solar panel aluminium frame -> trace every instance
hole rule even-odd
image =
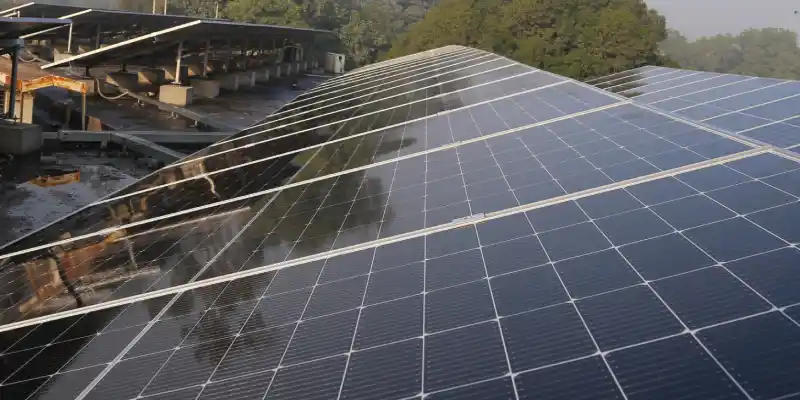
[[[797,159],[796,155],[786,153],[769,147],[755,147],[753,149],[688,165],[683,167],[634,178],[541,201],[486,214],[469,217],[445,224],[422,229],[408,233],[375,240],[364,244],[347,247],[342,250],[335,250],[252,269],[160,290],[97,304],[48,316],[31,319],[0,326],[0,332],[64,317],[72,316],[163,296],[182,293],[188,290],[259,274],[334,256],[346,254],[367,248],[379,246],[479,222],[487,221],[520,212],[532,210],[565,201],[578,199],[658,179],[704,168],[765,153],[773,153],[785,158]],[[227,244],[230,245],[247,228],[245,227]],[[269,203],[258,212],[263,214]],[[255,221],[255,216],[249,222]],[[211,261],[206,266],[211,266]],[[202,275],[198,273],[195,277]]]
[[[788,85],[798,85],[795,81],[772,78],[764,78],[725,73],[703,72],[688,73],[674,79],[679,79],[694,76],[698,78],[678,85],[664,86],[671,80],[652,79],[666,74],[657,75],[661,71],[685,71],[662,67],[649,67],[645,72],[657,72],[652,76],[642,76],[626,84],[645,83],[636,87],[619,91],[620,94],[631,93],[631,98],[654,109],[662,109],[660,104],[672,101],[681,101],[685,104],[681,107],[672,106],[663,108],[664,111],[715,129],[745,138],[755,143],[770,144],[789,149],[797,148],[800,139],[790,140],[790,133],[770,132],[771,127],[797,130],[791,122],[800,120],[800,114],[779,113],[782,117],[776,118],[749,113],[748,110],[762,109],[772,104],[796,101],[800,96],[796,93],[787,92],[782,96],[776,95],[755,103],[732,108],[716,107],[715,104],[730,99],[747,99],[748,95],[755,96]],[[706,92],[719,91],[727,87],[734,89],[740,86],[742,88],[720,96],[701,98],[699,102],[683,99]],[[702,116],[683,115],[682,111],[701,110],[706,106],[720,109],[712,114],[700,112]],[[746,119],[738,123],[745,124],[735,128],[729,125],[736,120],[726,121],[726,117],[740,117]],[[626,78],[635,77],[639,70],[631,70],[632,75],[627,75]],[[664,98],[659,92],[666,92],[668,97]],[[612,86],[603,89],[614,91]],[[648,87],[658,89],[653,91],[647,90]],[[755,86],[748,83],[763,83]],[[641,93],[637,93],[641,89],[646,89]],[[696,86],[698,90],[690,90]],[[688,91],[679,89],[685,87]],[[708,82],[718,83],[713,85]]]
[[[735,140],[739,142],[746,143],[748,142],[746,142],[736,138],[732,138]],[[110,307],[116,304],[117,303],[111,303],[107,306]],[[599,90],[597,90],[598,92],[606,94],[606,92],[603,92]],[[569,117],[573,117],[575,116],[574,114],[570,114]],[[552,122],[555,120],[549,120],[547,121],[543,121],[546,122]],[[626,101],[621,101],[621,103],[626,103]],[[677,121],[677,117],[672,119],[676,119]],[[169,290],[175,290],[173,289],[175,288],[171,289]],[[243,230],[239,232],[241,233]]]
[[[32,231],[21,236],[7,243],[0,246],[0,251],[28,237],[33,235],[40,230],[49,227],[58,223],[89,208],[93,204],[88,204],[68,214],[44,225],[35,231]],[[102,199],[107,199],[112,197],[118,193],[133,185],[130,185],[114,191],[102,197]],[[275,112],[278,112],[297,99],[301,97],[304,93],[300,93],[291,100],[277,109]],[[142,177],[141,179],[151,177],[157,174],[161,170],[156,170]],[[204,151],[201,149],[187,156],[190,157]],[[434,54],[436,50],[429,50],[423,54]],[[32,2],[26,4],[25,6],[38,3]],[[421,56],[418,52],[415,56]],[[346,76],[344,75],[336,78],[339,78]],[[393,61],[392,59],[385,62]]]

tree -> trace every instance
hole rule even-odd
[[[231,0],[227,5],[225,12],[226,17],[240,21],[256,23],[300,27],[307,27],[308,25],[302,17],[302,7],[291,0]]]
[[[395,57],[450,44],[464,45],[486,49],[527,64],[579,79],[606,74],[647,64],[662,64],[667,61],[659,52],[658,43],[666,38],[666,20],[640,0],[445,0],[428,12],[422,20],[412,26],[407,33],[393,43],[388,56]]]
[[[737,35],[721,35],[700,38],[694,41],[689,40],[676,31],[669,31],[669,37],[659,45],[664,52],[685,68],[705,71],[790,79],[800,79],[800,51],[795,33],[784,29],[766,28],[764,29],[749,29]]]
[[[169,9],[171,13],[186,15],[203,18],[214,18],[215,16],[218,0],[169,0]]]

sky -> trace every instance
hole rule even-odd
[[[794,10],[800,10],[800,0],[645,0],[649,5],[657,10],[666,17],[668,26],[678,30],[686,36],[693,39],[698,37],[726,33],[736,34],[748,28],[776,27],[789,29],[800,32],[800,15],[795,15]]]

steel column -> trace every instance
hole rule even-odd
[[[175,78],[173,83],[176,84],[181,84],[181,63],[183,47],[183,41],[178,42],[178,47],[176,59],[176,65]]]
[[[69,26],[68,38],[67,47],[67,53],[70,54],[71,54],[72,39],[73,33],[73,23],[70,23]]]
[[[11,56],[12,66],[10,87],[9,100],[8,111],[7,118],[14,120],[15,118],[15,110],[16,96],[18,88],[18,55],[20,47],[21,46],[17,45],[12,48],[11,52]]]
[[[202,67],[203,68],[201,77],[206,77],[208,73],[207,71],[208,69],[209,54],[211,50],[211,40],[209,36],[206,41],[205,51],[204,51]]]

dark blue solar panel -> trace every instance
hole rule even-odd
[[[800,393],[792,378],[800,372],[793,361],[800,346],[800,301],[797,278],[800,204],[800,163],[789,155],[741,143],[634,104],[614,104],[619,100],[573,81],[500,99],[502,92],[488,92],[487,102],[332,143],[320,142],[312,153],[298,152],[312,161],[294,184],[216,209],[217,213],[251,207],[246,217],[228,216],[225,222],[190,222],[188,229],[159,222],[140,233],[165,238],[153,244],[136,236],[128,240],[154,268],[153,279],[126,279],[106,300],[166,289],[153,299],[0,333],[1,393],[16,398],[62,398],[279,399],[531,399],[787,398]],[[669,91],[690,100],[711,91],[758,84],[776,95],[790,84],[649,67],[598,80],[620,92],[639,91],[642,98]],[[385,79],[414,80],[401,72],[415,65],[409,61],[343,76],[356,82],[374,74]],[[302,99],[347,96],[349,85],[333,82]],[[753,103],[751,98],[709,105],[705,111]],[[108,265],[116,265],[128,249],[105,254]],[[5,283],[22,282],[24,269],[11,270]],[[225,183],[235,189],[252,176],[244,175]],[[351,132],[369,128],[373,121],[361,119]],[[637,86],[637,73],[653,84]],[[392,93],[394,82],[377,84]],[[30,243],[53,240],[44,234]],[[209,181],[194,179],[205,189]],[[81,229],[95,229],[90,220]]]

